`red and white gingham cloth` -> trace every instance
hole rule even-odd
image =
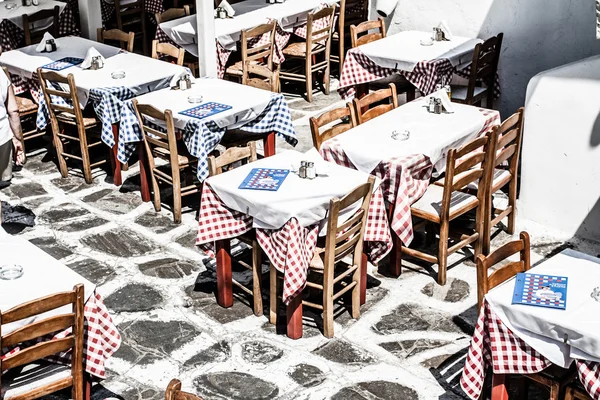
[[[318,237],[318,224],[307,227],[301,226],[296,219],[292,217],[281,229],[275,230],[256,229],[257,240],[275,267],[284,274],[284,281],[283,302],[287,304],[305,288],[308,268],[313,257]],[[252,217],[240,212],[229,209],[218,197],[207,182],[203,188],[200,206],[199,227],[196,244],[210,256],[214,257],[214,241],[232,239],[252,229]],[[364,240],[367,244],[367,251],[372,262],[378,262],[392,249],[392,239],[389,231],[382,191],[379,187],[373,194],[370,205]]]
[[[471,399],[478,400],[482,392],[486,372],[490,366],[494,374],[528,374],[537,373],[552,365],[550,361],[511,332],[491,308],[488,302],[484,299],[471,344],[467,356],[460,382],[462,388]],[[575,361],[579,377],[586,390],[594,400],[600,400],[600,364],[586,361]]]
[[[421,154],[417,154],[406,157],[393,158],[382,162],[370,173],[382,180],[381,188],[387,202],[394,205],[394,212],[390,226],[406,246],[410,244],[414,237],[410,207],[416,201],[424,194],[430,182],[433,166],[429,158]],[[350,168],[357,169],[344,152],[338,140],[334,138],[323,143],[320,150],[320,154],[326,160]],[[498,111],[480,108],[480,112],[486,117],[486,122],[477,137],[484,135],[495,126],[500,124],[500,116]]]
[[[163,0],[145,0],[144,9],[151,22],[156,25],[155,13],[161,13],[164,11]],[[107,23],[111,22],[113,18],[115,12],[115,8],[114,3],[108,3],[104,0],[98,0],[101,4],[101,13],[103,25],[107,26]]]
[[[109,358],[117,351],[121,343],[121,337],[100,295],[96,292],[93,294],[84,305],[84,321],[85,331],[83,357],[86,372],[101,379],[105,377],[105,362]],[[67,364],[71,364],[71,355],[70,351],[47,357],[50,361]],[[65,337],[71,333],[71,328],[55,335],[52,339],[60,339]],[[16,353],[21,350],[18,346],[4,353],[2,358]]]

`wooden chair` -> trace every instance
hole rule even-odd
[[[170,8],[161,13],[155,13],[155,17],[157,24],[158,24],[191,15],[190,14],[190,5],[185,5],[181,8]]]
[[[149,166],[153,189],[153,201],[156,212],[161,211],[161,198],[159,182],[166,183],[172,187],[173,199],[173,213],[174,223],[181,223],[182,205],[182,197],[201,192],[202,183],[194,182],[198,159],[188,154],[184,146],[179,147],[176,135],[173,117],[170,109],[162,112],[150,105],[139,104],[135,98],[133,103],[140,126],[143,132],[143,140]],[[159,121],[166,126],[166,133],[160,131],[147,122],[152,120]],[[164,169],[170,169],[169,173],[163,171],[156,165],[155,158],[160,158],[168,163]],[[182,188],[181,172],[186,172],[184,184]]]
[[[363,22],[358,25],[350,25],[350,35],[352,47],[353,48],[379,40],[386,37],[386,29],[384,19],[380,17],[377,21],[369,21]],[[386,87],[391,83],[395,84],[397,94],[406,93],[407,102],[415,99],[416,93],[415,87],[403,76],[399,74],[393,74],[388,77],[371,82],[368,85],[370,90],[378,90]]]
[[[153,40],[152,45],[152,58],[158,59],[165,56],[171,58],[175,64],[182,66],[184,65],[185,49],[181,48],[168,43],[161,43],[157,40]]]
[[[257,64],[253,64],[248,61],[242,77],[242,84],[269,91],[276,93],[279,93],[280,89],[279,69],[271,70],[266,66]]]
[[[483,43],[476,45],[474,50],[470,73],[467,86],[461,85],[452,85],[452,101],[464,104],[475,105],[480,105],[484,97],[486,97],[486,107],[492,110],[494,97],[494,87],[502,45],[503,33],[499,33],[497,36],[489,38]],[[482,81],[486,87],[479,86]]]
[[[35,122],[38,110],[38,106],[32,99],[21,96],[15,96],[17,101],[21,123],[21,140],[24,151],[26,150],[25,141],[34,138],[42,136],[45,134],[45,130],[38,130]],[[7,68],[2,66],[4,72],[10,80],[11,78]],[[27,130],[23,130],[26,121],[31,128]]]
[[[252,272],[252,276],[253,288],[250,290],[234,279],[231,281],[243,291],[253,297],[253,304],[254,314],[258,316],[263,314],[262,289],[261,291],[262,275],[262,250],[256,239],[254,231],[241,235],[236,238],[252,248],[252,266],[243,261],[238,259],[238,263]],[[234,147],[227,149],[224,153],[217,157],[213,156],[208,156],[209,176],[214,176],[222,173],[224,169],[232,169],[236,163],[250,163],[256,161],[257,157],[256,150],[256,144],[253,142],[249,142],[246,147]]]
[[[370,176],[368,182],[357,187],[341,199],[331,199],[329,207],[325,248],[317,248],[313,259],[309,267],[309,275],[306,287],[322,291],[322,302],[318,304],[306,300],[302,300],[302,305],[318,309],[323,311],[323,335],[331,339],[334,335],[334,302],[346,293],[351,293],[351,317],[356,320],[360,315],[360,301],[361,267],[363,254],[363,241],[373,186],[375,178]],[[284,279],[271,263],[270,272],[270,322],[275,325],[279,308],[278,281]],[[358,202],[362,205],[360,209],[350,218],[343,223],[339,223],[339,215]],[[316,276],[317,280],[311,280],[311,275]],[[345,281],[350,278],[350,282]]]
[[[508,217],[507,232],[512,235],[515,230],[517,192],[517,181],[523,130],[524,108],[520,108],[517,112],[507,119],[493,132],[490,142],[492,149],[491,154],[495,154],[495,156],[488,180],[489,185],[488,190],[484,227],[483,250],[484,254],[490,253],[491,229],[504,219]],[[508,185],[508,206],[504,209],[494,209],[492,196]]]
[[[97,41],[101,43],[105,43],[106,41],[115,42],[119,42],[119,46],[120,48],[129,52],[133,52],[134,48],[135,40],[135,32],[130,32],[126,33],[118,29],[113,29],[107,30],[103,28],[98,28],[97,33]]]
[[[346,107],[333,109],[326,112],[317,117],[310,117],[310,124],[314,147],[319,150],[323,142],[351,129],[357,125],[355,111],[351,103],[348,103]],[[324,126],[326,128],[321,131]]]
[[[176,379],[172,379],[168,385],[165,394],[165,400],[203,400],[199,397],[190,393],[184,392],[181,389],[182,385],[180,380]]]
[[[324,8],[317,12],[308,14],[307,27],[307,36],[305,42],[297,42],[289,44],[283,51],[287,59],[282,65],[280,76],[281,80],[297,81],[306,83],[307,101],[312,103],[312,94],[313,74],[319,72],[323,72],[323,79],[324,93],[328,96],[330,85],[330,59],[331,39],[335,8],[334,6]],[[325,28],[313,30],[313,22],[328,18],[328,23]],[[304,65],[299,65],[286,69],[282,67],[297,60],[304,59]],[[322,61],[317,62],[317,57],[323,57]]]
[[[572,384],[567,387],[566,391],[565,400],[592,400],[592,399],[586,391],[579,385],[575,384]]]
[[[335,30],[332,35],[332,44],[337,50],[337,54],[331,54],[331,61],[339,63],[340,73],[341,71],[347,50],[350,46],[351,41],[350,34],[350,26],[359,24],[368,20],[369,3],[368,0],[340,0],[339,7],[336,12],[337,16],[337,21]]]
[[[29,45],[39,43],[43,37],[44,33],[49,32],[55,39],[59,34],[59,18],[60,10],[59,6],[55,6],[53,9],[41,10],[29,15],[23,13],[22,19],[25,41],[25,45]],[[36,22],[42,21],[52,19],[52,24],[44,29],[34,28],[31,26]]]
[[[273,71],[273,57],[275,37],[276,22],[270,22],[248,30],[242,30],[241,35],[241,55],[242,59],[226,69],[225,76],[241,80],[246,70],[247,65],[254,65],[258,64],[266,66],[269,70]],[[252,43],[256,42],[266,33],[269,38],[268,42],[260,46],[252,47]]]
[[[103,144],[101,138],[101,123],[94,117],[84,116],[80,104],[73,74],[69,74],[67,78],[53,71],[45,71],[38,67],[37,73],[49,114],[53,136],[53,140],[57,155],[61,174],[65,179],[68,175],[66,159],[75,159],[82,162],[84,179],[88,184],[92,183],[91,169],[107,162],[107,159],[94,163],[90,161],[89,149]],[[71,142],[79,142],[81,157],[64,151],[64,145]],[[88,142],[88,135],[96,140],[91,143]],[[69,90],[61,90],[55,89],[58,85]],[[76,130],[76,135],[71,134],[71,130]],[[53,87],[47,86],[49,81]],[[58,99],[64,101],[59,103]]]
[[[82,400],[84,396],[83,381],[84,304],[84,288],[82,284],[78,284],[69,292],[58,293],[34,300],[12,308],[5,312],[0,312],[0,332],[2,327],[13,322],[31,319],[44,313],[65,306],[73,306],[71,311],[44,319],[40,317],[36,322],[30,323],[16,330],[0,336],[0,350],[13,348],[17,345],[25,343],[37,343],[34,345],[28,346],[13,354],[0,354],[0,371],[4,371],[0,378],[0,398],[5,399],[36,399],[72,386],[72,399]],[[71,350],[72,360],[71,365],[54,364],[44,360],[47,357]],[[66,337],[59,339],[48,339],[48,335],[69,329],[73,329]]]
[[[354,112],[356,116],[356,123],[359,125],[398,107],[398,98],[395,85],[391,82],[387,88],[373,92],[359,99],[355,98],[353,100]],[[387,103],[381,103],[387,101]]]
[[[447,260],[448,256],[468,245],[473,244],[475,258],[481,253],[483,233],[483,223],[485,203],[487,191],[485,189],[490,166],[489,157],[489,137],[486,135],[473,141],[459,149],[450,149],[447,157],[446,176],[443,183],[430,185],[424,195],[411,206],[412,217],[422,220],[426,224],[428,236],[433,236],[433,232],[428,232],[434,225],[439,225],[439,242],[437,256],[403,246],[397,241],[402,255],[407,255],[439,266],[438,273],[438,281],[439,285],[445,285],[446,281]],[[475,231],[470,234],[462,234],[456,244],[449,247],[449,240],[450,222],[472,210],[476,211]],[[482,186],[477,191],[476,195],[469,194],[462,191],[469,183],[480,181]],[[401,271],[393,271],[398,276]]]
[[[145,0],[137,0],[133,2],[125,4],[121,4],[121,0],[114,0],[116,19],[116,28],[123,31],[133,31],[136,37],[140,37],[142,41],[144,55],[148,55],[147,22],[147,18],[145,8]]]

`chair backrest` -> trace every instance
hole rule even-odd
[[[71,375],[60,382],[53,381],[44,387],[38,385],[30,392],[21,394],[23,398],[37,398],[29,396],[35,393],[52,393],[59,384],[61,388],[71,386],[81,389],[81,393],[83,397],[83,352],[84,330],[84,287],[81,283],[74,287],[72,291],[57,293],[19,305],[4,312],[0,312],[0,350],[13,348],[20,344],[30,342],[36,344],[24,348],[13,354],[0,354],[0,371],[5,371],[37,361],[62,352],[71,351],[72,356],[71,369]],[[2,326],[18,321],[27,320],[45,313],[69,305],[73,306],[69,312],[46,318],[30,323],[7,334],[1,334]],[[71,328],[71,333],[61,339],[48,339],[48,335],[66,330]],[[0,390],[2,385],[0,376]]]
[[[520,108],[517,112],[508,118],[493,132],[490,144],[493,147],[492,154],[496,154],[493,167],[497,167],[507,162],[509,166],[509,170],[513,178],[517,175],[520,151],[522,140],[524,113],[524,108]],[[493,168],[489,171],[493,174]]]
[[[356,122],[358,125],[392,110],[398,107],[398,98],[395,85],[391,83],[388,88],[381,89],[377,91],[368,94],[360,99],[355,98],[353,101],[354,106],[354,110],[356,114]],[[386,103],[378,104],[385,100],[389,101]],[[375,103],[376,105],[371,108],[368,108]],[[364,108],[367,110],[363,112]]]
[[[273,69],[273,54],[275,43],[275,38],[276,22],[271,22],[246,30],[242,30],[241,35],[241,49],[243,66],[245,66],[248,61],[258,61],[268,66],[269,69]],[[254,47],[253,45],[260,40],[263,40],[263,35],[268,35],[266,40],[264,40],[265,43]]]
[[[79,100],[75,80],[73,74],[69,74],[66,78],[54,71],[45,71],[38,67],[38,78],[47,107],[53,132],[58,133],[59,129],[57,114],[66,113],[75,117],[75,120],[80,136],[85,135],[85,131],[82,111]]]
[[[152,45],[152,58],[157,59],[162,58],[171,58],[175,64],[183,66],[185,54],[185,49],[177,47],[169,43],[161,43],[157,40],[153,40]]]
[[[161,13],[155,13],[155,17],[157,24],[158,24],[191,15],[190,14],[190,7],[187,5],[185,5],[181,8],[170,8]]]
[[[478,303],[478,308],[481,308],[484,296],[492,289],[502,283],[519,273],[530,270],[530,239],[527,232],[521,232],[519,240],[507,243],[497,249],[487,256],[480,254],[477,258]],[[509,262],[498,268],[488,276],[488,270],[492,267],[518,253],[521,255],[519,261]]]
[[[376,41],[386,37],[386,31],[385,22],[383,18],[379,16],[378,20],[362,22],[358,25],[351,25],[350,30],[351,42],[352,48]]]
[[[208,157],[209,175],[214,176],[222,173],[224,169],[232,168],[234,164],[239,162],[244,164],[256,161],[257,157],[256,152],[256,142],[249,142],[246,147],[233,147],[229,148],[218,157],[212,155]]]
[[[310,118],[310,124],[313,141],[314,146],[319,150],[323,142],[332,138],[356,126],[356,117],[354,109],[351,103],[348,103],[346,107],[341,107],[327,111],[319,116]],[[320,128],[326,128],[322,130],[322,132]]]
[[[202,400],[202,398],[192,394],[181,391],[182,383],[177,379],[172,379],[169,384],[165,392],[165,400]]]
[[[25,39],[25,44],[28,45],[34,44],[40,42],[45,32],[48,32],[55,37],[58,37],[59,31],[59,18],[60,10],[59,6],[55,6],[53,9],[41,10],[29,15],[23,13],[22,20]],[[48,19],[52,19],[52,25],[43,29],[36,28],[36,22],[48,20]]]
[[[359,186],[346,195],[341,199],[331,199],[328,214],[326,243],[323,263],[327,279],[333,279],[334,268],[336,263],[348,256],[352,256],[354,266],[360,266],[362,257],[364,235],[375,178],[369,175],[368,182]],[[357,202],[361,202],[359,210],[343,223],[339,223],[339,215],[347,209],[354,206]]]
[[[475,88],[479,82],[485,83],[488,91],[488,99],[493,97],[493,93],[500,55],[503,37],[503,33],[499,33],[498,35],[490,38],[484,42],[476,45],[474,50],[467,90],[466,100],[467,104],[471,104],[474,96]]]
[[[311,57],[311,54],[322,49],[316,50],[312,49],[314,44],[319,44],[320,46],[324,46],[326,59],[328,59],[330,55],[331,40],[333,28],[334,16],[336,8],[334,5],[330,7],[325,7],[318,11],[313,13],[309,13],[307,18],[306,57]]]
[[[137,0],[132,2],[128,2],[125,4],[121,4],[121,0],[114,0],[115,13],[117,24],[118,29],[123,30],[123,17],[136,16],[140,16],[140,18],[145,18],[145,0]]]
[[[243,73],[242,80],[242,84],[277,93],[279,93],[280,89],[279,68],[272,70],[265,65],[253,64],[249,61],[247,61]]]
[[[106,43],[106,41],[113,42],[119,42],[119,46],[123,49],[129,52],[133,52],[134,48],[135,38],[135,32],[129,32],[127,33],[118,29],[113,29],[107,30],[103,28],[98,28],[97,33],[97,41],[101,43]]]

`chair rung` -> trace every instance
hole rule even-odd
[[[91,168],[93,168],[100,165],[104,164],[108,161],[106,160],[101,160],[103,161],[99,161],[90,165]]]
[[[63,152],[60,154],[64,157],[76,159],[82,161],[83,161],[81,157],[70,154],[70,153]]]
[[[23,138],[24,140],[28,140],[34,138],[42,136],[43,136],[47,133],[45,131],[39,132],[36,130],[34,131],[24,132],[23,134]],[[34,134],[33,133],[33,132],[38,132]]]
[[[436,257],[428,254],[417,251],[408,247],[402,246],[402,253],[406,254],[412,257],[420,259],[430,263],[436,264],[438,261]]]
[[[344,287],[344,288],[334,295],[332,299],[334,301],[347,292],[353,288],[358,284],[354,281],[352,282]]]
[[[496,216],[491,222],[491,226],[495,226],[497,224],[503,219],[506,217],[513,211],[512,206],[508,206],[505,210],[498,209],[494,209],[494,213]]]
[[[234,284],[245,292],[251,295],[253,295],[253,292],[249,289],[244,286],[240,283],[235,280],[232,280],[233,285]]]
[[[101,144],[103,144],[103,142],[102,141],[98,141],[90,144],[88,142],[88,148],[96,147],[97,146]]]
[[[448,249],[448,255],[452,254],[460,249],[465,246],[474,242],[479,239],[479,234],[477,233],[472,234],[474,235],[469,236],[466,238],[457,243],[453,246],[449,248]]]
[[[79,141],[81,140],[77,137],[74,137],[69,135],[61,134],[60,133],[56,135],[58,136],[58,137],[72,140]]]
[[[253,267],[244,261],[240,260],[236,261],[242,266],[247,269],[251,271],[253,270]]]
[[[336,277],[333,281],[334,284],[347,277],[358,269],[358,267],[357,265],[353,265],[353,266],[348,268],[348,270]]]
[[[309,307],[318,309],[323,310],[323,306],[315,303],[309,302],[310,301],[303,300],[302,302],[303,306],[307,306]]]
[[[323,286],[318,284],[316,284],[312,282],[307,281],[306,284],[306,286],[310,286],[309,287],[321,290],[323,290]]]

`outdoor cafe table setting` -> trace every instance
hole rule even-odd
[[[19,47],[24,42],[23,20],[22,18],[24,14],[30,15],[42,10],[47,10],[52,9],[56,6],[60,7],[59,22],[59,36],[78,34],[78,25],[76,12],[67,0],[38,0],[38,5],[23,6],[22,0],[5,0],[0,2],[0,50],[5,52]],[[50,18],[49,20],[37,22],[34,26],[34,30],[42,30],[51,25],[52,21]]]
[[[494,375],[494,387],[501,387],[499,394],[505,392],[505,374],[530,374],[539,372],[553,365],[568,369],[574,362],[580,383],[594,400],[600,399],[600,259],[568,249],[528,270],[524,278],[518,275],[490,291],[484,298],[477,323],[460,382],[463,389],[473,400],[480,398],[487,369],[491,367]],[[553,289],[560,284],[566,287],[566,293],[561,289]],[[515,284],[522,278],[524,289]],[[547,305],[540,307],[540,303]]]
[[[345,99],[349,98],[355,94],[356,86],[363,85],[389,76],[395,73],[401,74],[420,91],[425,95],[429,95],[435,90],[436,84],[446,85],[450,83],[453,74],[457,69],[467,67],[471,62],[475,45],[484,42],[480,39],[452,36],[450,40],[436,41],[432,39],[432,32],[414,31],[403,31],[379,40],[348,50],[340,76],[339,93]]]
[[[154,15],[157,13],[161,13],[164,11],[163,0],[144,0],[144,9],[151,22],[155,23],[155,19]],[[102,21],[104,25],[105,25],[113,19],[115,12],[114,0],[100,0]],[[123,0],[119,2],[123,6],[136,2],[138,0]]]
[[[96,286],[28,241],[19,237],[9,235],[0,227],[0,309],[4,312],[18,305],[59,292],[71,291],[76,284],[84,284],[85,298],[84,311],[85,327],[84,356],[85,372],[99,378],[105,378],[105,362],[119,349],[121,337],[103,301],[102,296],[96,291]],[[64,313],[66,306],[28,319],[14,322],[2,326],[2,334],[7,334],[33,322]],[[56,357],[52,361],[70,363],[71,357],[70,353],[62,353]],[[8,276],[7,269],[21,267],[22,275],[15,274]],[[19,351],[19,347],[10,349],[2,349],[2,355],[13,354]],[[66,337],[70,332],[64,331],[55,334],[54,339]]]
[[[248,0],[230,5],[235,14],[229,18],[223,19],[219,18],[215,19],[215,35],[217,39],[218,67],[219,77],[223,76],[225,69],[225,65],[231,53],[236,50],[241,36],[241,31],[255,27],[273,20],[277,21],[277,28],[275,42],[274,62],[280,64],[284,59],[282,51],[289,41],[291,33],[295,33],[305,38],[307,13],[326,5],[336,4],[340,0],[288,0],[282,3],[269,4],[264,0]],[[162,42],[171,41],[183,48],[188,52],[196,56],[198,55],[197,40],[197,26],[196,15],[191,15],[182,18],[162,23],[157,30],[157,39]],[[328,21],[314,21],[317,30],[321,24],[326,24]],[[255,45],[266,44],[259,41]]]
[[[288,306],[288,336],[292,337],[302,323],[302,291],[306,284],[308,269],[316,248],[317,238],[326,234],[325,220],[330,200],[334,198],[340,198],[368,180],[369,174],[325,162],[315,149],[303,154],[295,151],[287,151],[234,169],[206,180],[203,189],[201,198],[198,233],[196,244],[209,255],[217,257],[218,303],[226,308],[233,304],[231,274],[231,261],[229,251],[229,241],[255,228],[258,242],[275,268],[284,274],[282,302]],[[390,250],[392,245],[382,192],[377,180],[371,200],[365,234],[366,252],[372,262],[379,262]],[[251,178],[265,169],[276,170],[285,177],[277,190],[254,190],[261,182],[253,183]],[[302,179],[295,171],[302,161],[314,162],[317,175],[316,179]],[[343,220],[350,218],[351,213],[339,216]],[[366,274],[366,259],[362,268]]]

